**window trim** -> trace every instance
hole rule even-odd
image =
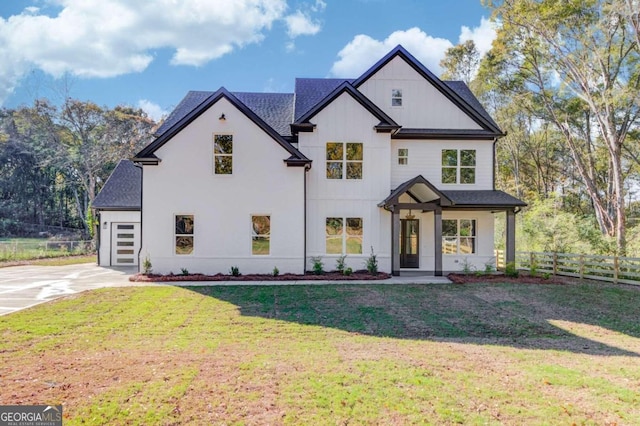
[[[212,142],[212,172],[214,176],[233,176],[234,164],[233,155],[234,137],[234,133],[213,133]],[[231,154],[220,154],[216,153],[216,136],[231,136],[232,152]],[[231,157],[231,173],[216,173],[216,157]]]
[[[271,255],[271,219],[272,215],[270,214],[251,214],[250,217],[251,221],[250,222],[251,228],[250,233],[251,231],[251,255],[258,257],[266,257]],[[269,217],[269,234],[254,234],[253,221],[254,217]],[[268,239],[268,253],[264,254],[254,253],[253,248],[254,237],[265,237],[265,235]]]
[[[471,149],[463,148],[441,148],[441,159],[440,163],[441,167],[441,172],[440,176],[442,185],[473,185],[477,184],[477,149],[469,148]],[[456,151],[456,166],[443,165],[443,156],[445,151]],[[474,166],[462,166],[462,151],[472,151],[474,154]],[[472,169],[474,172],[474,181],[471,183],[461,183],[462,171],[464,169]],[[455,182],[444,182],[443,178],[445,169],[451,169],[455,170]]]
[[[402,88],[392,88],[391,91],[391,107],[394,108],[403,108],[403,92]],[[394,104],[394,101],[396,101],[399,100],[399,104]]]
[[[478,218],[459,218],[443,218],[441,222],[448,221],[456,221],[456,236],[442,234],[442,255],[447,256],[474,256],[478,255]],[[472,221],[472,228],[475,234],[471,236],[460,236],[460,221]],[[473,239],[473,253],[464,253],[460,251],[460,242],[461,238],[469,238]],[[447,237],[449,238],[456,237],[456,253],[445,253],[445,243],[444,239]],[[443,231],[445,226],[442,226]]]
[[[409,165],[409,149],[407,148],[398,148],[397,153],[397,157],[398,165],[405,166]],[[405,151],[404,155],[401,155],[401,151]],[[401,160],[405,160],[402,163]]]
[[[325,179],[333,181],[362,181],[364,178],[364,142],[343,142],[329,141],[325,143]],[[342,159],[338,160],[328,159],[327,156],[329,144],[342,144]],[[362,159],[360,160],[350,160],[347,158],[348,152],[347,148],[349,144],[361,145]],[[340,178],[332,178],[328,176],[327,167],[329,163],[340,163],[342,172]],[[347,172],[349,163],[354,164],[360,164],[360,178],[349,178]]]
[[[352,255],[358,256],[363,255],[364,239],[364,217],[342,216],[327,216],[324,221],[325,227],[325,251],[324,249],[325,255],[331,256]],[[339,234],[333,235],[331,236],[334,237],[340,236],[342,248],[340,253],[329,253],[328,250],[327,241],[330,235],[327,232],[327,221],[330,219],[340,219],[342,223],[342,228]],[[347,240],[351,237],[361,237],[360,253],[349,253],[347,250]],[[360,235],[354,234],[348,234],[347,228],[348,230],[347,222],[351,219],[355,219],[360,220],[362,232]]]
[[[173,237],[173,255],[178,256],[190,256],[194,254],[195,250],[195,214],[191,213],[175,213],[173,216],[173,230],[174,228]],[[192,221],[192,229],[191,233],[177,233],[176,224],[177,226],[177,218],[180,216],[190,216]],[[192,247],[191,252],[187,253],[177,253],[177,237],[190,237],[192,240]]]

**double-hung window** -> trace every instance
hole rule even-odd
[[[270,255],[270,216],[266,215],[259,216],[255,214],[252,218],[252,255]]]
[[[404,148],[399,148],[398,151],[398,164],[401,165],[407,165],[408,163],[408,149]]]
[[[194,215],[175,215],[175,254],[184,255],[192,254],[194,247]]]
[[[233,166],[233,136],[228,134],[214,134],[214,174],[232,174]]]
[[[476,219],[442,219],[442,250],[443,254],[476,254]]]
[[[467,150],[445,149],[442,152],[442,184],[454,184],[458,183],[463,184],[474,184],[476,175],[476,150]]]
[[[362,179],[363,173],[363,143],[357,143],[327,142],[326,147],[326,175],[327,179]]]
[[[363,234],[363,219],[350,217],[328,217],[326,220],[326,254],[362,254]]]
[[[403,105],[402,98],[402,90],[400,89],[392,89],[391,98],[391,106],[394,107],[400,107]]]

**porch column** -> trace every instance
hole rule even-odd
[[[440,206],[434,210],[434,256],[435,260],[434,269],[434,276],[442,276],[442,214],[442,210]]]
[[[506,264],[511,262],[515,262],[515,210],[506,210],[506,243],[505,260]]]
[[[400,276],[400,257],[399,253],[400,249],[399,245],[400,243],[400,222],[399,209],[395,208],[392,211],[392,260],[392,276]]]

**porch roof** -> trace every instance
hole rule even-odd
[[[425,178],[421,174],[399,185],[384,201],[377,206],[390,210],[401,208],[428,209],[441,208],[498,208],[502,209],[527,206],[524,202],[502,191],[496,190],[439,190]],[[414,202],[400,202],[400,196],[407,194]]]

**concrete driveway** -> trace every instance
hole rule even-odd
[[[90,262],[89,264],[85,264],[61,266],[20,266],[0,268],[0,315],[11,313],[32,306],[49,301],[62,296],[103,287],[129,286],[140,285],[128,281],[128,276],[137,272],[137,267],[104,268]]]

